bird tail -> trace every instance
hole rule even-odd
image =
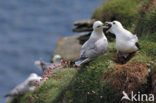
[[[134,41],[136,46],[138,49],[141,49],[139,43],[138,44],[139,41],[137,35],[136,34],[134,35],[132,41],[133,39],[133,43]]]
[[[91,60],[87,58],[80,58],[76,60],[75,63],[76,66],[79,66]]]
[[[138,42],[135,43],[135,44],[138,49],[140,50],[141,48]]]

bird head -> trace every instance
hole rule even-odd
[[[53,58],[54,65],[55,64],[57,64],[55,65],[60,64],[62,57],[60,55],[56,54]]]
[[[109,32],[115,34],[115,31],[118,29],[122,29],[123,28],[122,24],[118,21],[114,21],[110,22],[106,21],[105,24],[108,28],[107,32]]]
[[[93,30],[100,31],[104,30],[102,29],[105,28],[104,24],[100,21],[95,21],[93,25]]]

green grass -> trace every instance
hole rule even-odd
[[[87,64],[84,65],[78,70],[74,68],[66,68],[53,72],[57,75],[55,79],[52,78],[48,80],[42,85],[37,88],[37,91],[27,93],[27,94],[22,97],[17,101],[10,101],[7,103],[116,103],[122,98],[118,94],[119,91],[115,89],[112,83],[113,82],[112,78],[117,81],[122,79],[120,73],[127,72],[122,70],[116,72],[116,68],[118,64],[115,63],[116,58],[115,42],[110,42],[108,51],[104,54],[98,57]],[[148,29],[152,31],[152,33],[147,32],[139,36],[139,41],[141,48],[140,52],[135,55],[128,63],[138,63],[146,65],[146,64],[156,60],[156,41],[155,24],[155,15],[153,16],[151,15],[155,14],[155,11],[149,11],[144,14],[141,14],[143,12],[139,12],[144,18],[152,18],[151,24],[147,21],[140,22],[136,17],[139,15],[137,11],[143,3],[136,0],[110,0],[100,6],[94,13],[93,17],[104,22],[114,17],[118,20],[123,22],[122,23],[126,28],[131,29],[135,28],[135,30],[142,31],[147,31]],[[156,63],[151,64],[150,69],[156,69]],[[144,80],[139,83],[146,84],[148,79],[144,79]],[[30,95],[34,95],[33,99],[28,98]],[[116,75],[112,77],[112,73]],[[138,74],[138,78],[142,78]],[[146,75],[146,73],[148,72],[144,71]],[[145,74],[141,72],[143,75]],[[136,23],[134,22],[139,21]]]
[[[57,70],[53,72],[54,74],[55,72],[56,76],[55,78],[52,78],[48,80],[42,85],[37,88],[37,91],[34,92],[30,92],[25,95],[19,99],[19,100],[15,102],[11,101],[8,103],[52,103],[57,100],[57,97],[59,97],[61,93],[62,93],[65,88],[67,88],[68,84],[70,83],[74,76],[76,72],[76,69],[72,68],[67,69],[66,67],[65,69]],[[33,99],[31,99],[29,98],[30,94],[35,95]]]
[[[156,59],[156,33],[151,34],[145,35],[140,38],[140,43],[143,45],[141,45],[143,49],[142,48],[143,53],[149,57],[151,57],[152,60]]]
[[[56,103],[113,103],[120,100],[120,97],[116,97],[116,95],[117,91],[113,88],[109,81],[104,79],[103,80],[104,76],[110,75],[115,68],[114,67],[115,65],[114,60],[116,56],[116,51],[114,47],[114,43],[109,43],[110,47],[106,54],[103,55],[97,58],[91,62],[87,65],[82,66],[77,75],[75,79],[70,86],[70,89],[66,91],[68,95],[64,94],[63,98],[58,102]],[[156,42],[155,44],[153,43],[154,37],[152,41],[151,36],[155,36],[154,34],[147,37],[147,36],[140,38],[141,51],[132,58],[129,62],[134,62],[147,64],[146,63],[156,58],[152,55],[156,53]],[[145,80],[141,82],[144,84],[145,84],[147,80]],[[92,93],[93,90],[96,93]],[[146,71],[145,75],[147,73]]]
[[[116,68],[114,68],[116,64],[114,61],[116,58],[116,51],[114,47],[115,43],[113,43],[115,42],[109,43],[109,49],[106,53],[101,56],[98,57],[92,61],[88,64],[84,65],[77,71],[77,70],[73,68],[69,69],[63,69],[53,72],[57,75],[55,79],[50,79],[47,81],[42,85],[34,92],[30,92],[21,98],[16,103],[114,103],[115,101],[119,101],[120,97],[116,96],[117,92],[114,88],[109,80],[105,79],[104,78],[111,74],[115,69]],[[154,34],[146,35],[139,38],[141,47],[141,51],[132,58],[129,62],[134,62],[147,64],[148,62],[156,59],[156,37],[155,32]],[[29,97],[30,94],[35,94],[34,99],[31,100]],[[11,103],[15,103],[16,102],[9,102]],[[156,67],[151,67],[154,68]],[[148,80],[143,80],[146,81]]]
[[[141,4],[141,3],[136,0],[107,0],[107,2],[102,4],[99,8],[97,8],[92,17],[92,18],[103,21],[104,22],[112,19],[113,18],[114,18],[119,21],[121,21],[121,22],[125,27],[132,28],[132,25],[135,23],[138,11],[137,13],[137,11],[139,8]]]
[[[72,82],[69,89],[66,92],[63,96],[64,97],[59,99],[58,103],[104,103],[103,101],[103,99],[107,100],[105,103],[108,103],[108,101],[112,101],[112,103],[115,102],[115,98],[114,100],[110,99],[113,98],[115,93],[116,92],[112,89],[110,84],[108,83],[103,84],[102,81],[102,79],[107,70],[114,67],[114,65],[112,59],[112,53],[116,52],[115,51],[111,46],[108,52],[103,55],[90,62],[91,63],[82,66],[78,72],[75,78]],[[114,45],[114,43],[109,44],[112,45]],[[104,92],[108,91],[107,92],[107,93]]]

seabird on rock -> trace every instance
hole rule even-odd
[[[80,58],[76,60],[75,65],[79,66],[84,63],[87,62],[100,55],[103,53],[105,53],[108,47],[108,42],[106,37],[104,33],[103,32],[103,28],[108,28],[100,21],[95,21],[93,25],[93,30],[90,37],[82,46],[80,54]]]
[[[138,39],[137,35],[133,35],[130,31],[126,30],[119,21],[114,21],[110,22],[105,22],[105,26],[106,25],[110,28],[106,31],[112,33],[116,36],[116,48],[118,53],[122,53],[125,55],[122,55],[126,58],[127,58],[129,53],[133,53],[139,50],[140,49],[138,41]]]
[[[47,63],[42,60],[43,59],[37,60],[35,61],[34,64],[36,66],[39,68],[44,72],[46,70],[50,67],[52,67],[53,68],[55,64],[57,66],[61,64],[61,59],[62,59],[60,55],[59,56],[58,54],[54,56],[53,59],[53,63]]]
[[[31,91],[35,89],[35,82],[38,81],[36,82],[41,83],[40,80],[42,78],[35,73],[31,73],[27,79],[23,82],[18,85],[9,93],[4,96],[7,97],[12,97],[10,98],[17,97],[23,95],[29,91]]]

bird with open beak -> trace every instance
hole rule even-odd
[[[131,31],[126,30],[119,21],[113,21],[111,22],[105,22],[105,26],[106,24],[108,28],[107,32],[109,32],[115,35],[116,37],[116,45],[117,53],[119,53],[123,55],[125,59],[129,56],[130,53],[133,53],[139,50],[140,49],[138,41],[138,37],[130,32]]]

